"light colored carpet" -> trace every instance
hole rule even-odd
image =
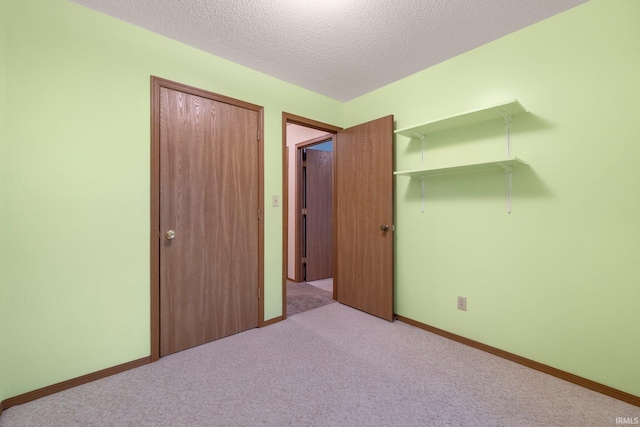
[[[304,282],[297,283],[289,281],[287,281],[287,316],[290,316],[310,310],[315,309],[334,302],[332,293],[320,288]]]
[[[317,287],[326,291],[333,293],[333,278],[329,278],[325,279],[322,279],[314,281],[306,282],[313,286]]]
[[[29,426],[344,426],[616,426],[616,417],[640,417],[639,408],[399,322],[390,323],[339,304],[329,304],[267,327],[242,333],[166,357],[155,363],[8,409],[0,418],[0,427]]]

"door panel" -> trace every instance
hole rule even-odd
[[[334,153],[335,171],[335,203],[334,207],[335,247],[335,272],[334,281],[339,302],[388,320],[393,320],[393,278],[393,120],[392,115],[338,132]],[[383,225],[389,225],[389,231],[380,230]]]
[[[332,189],[333,159],[332,152],[310,149],[306,149],[305,199],[306,205],[305,230],[305,252],[306,262],[305,281],[312,281],[333,277],[333,248],[332,227],[333,203],[332,199],[333,193]]]
[[[258,253],[259,237],[257,213],[258,209],[258,112],[167,88],[160,88],[160,284],[160,356],[165,355],[255,327],[258,323]],[[175,239],[165,239],[164,233],[169,230],[175,230]]]

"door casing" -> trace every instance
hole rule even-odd
[[[283,225],[282,260],[282,316],[272,320],[275,321],[286,319],[287,315],[286,311],[287,301],[286,286],[288,274],[288,238],[289,234],[288,229],[289,220],[288,209],[289,204],[288,191],[286,191],[289,187],[289,151],[286,138],[287,132],[286,125],[290,123],[315,129],[328,133],[335,134],[343,128],[288,113],[283,112],[282,119],[282,150],[283,179],[282,183],[283,193],[282,201],[283,209]],[[334,287],[334,300],[336,297],[336,287]],[[300,253],[299,246],[296,250],[296,254]],[[298,212],[301,206],[297,206]]]

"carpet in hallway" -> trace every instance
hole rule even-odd
[[[335,302],[332,297],[332,293],[311,285],[304,282],[297,283],[289,281],[287,283],[287,316],[291,316],[300,313],[327,305]]]

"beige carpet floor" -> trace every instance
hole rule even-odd
[[[303,282],[297,283],[289,281],[287,283],[287,316],[291,316],[300,313],[321,307],[328,304],[334,303],[332,292],[327,291],[321,287],[316,286]]]
[[[315,286],[325,290],[329,292],[333,292],[333,278],[329,278],[325,279],[322,279],[314,281],[313,281],[306,282],[313,286]]]
[[[0,427],[185,426],[376,426],[536,426],[588,427],[616,426],[616,418],[640,416],[639,408],[400,322],[388,322],[335,303],[295,315],[265,328],[255,329],[165,357],[154,363],[52,395],[26,404],[9,408],[0,418]]]

